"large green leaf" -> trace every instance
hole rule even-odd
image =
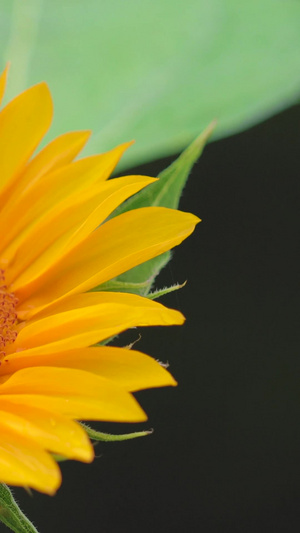
[[[300,2],[296,0],[181,0],[84,0],[52,0],[48,2],[41,0],[3,0],[1,4],[0,33],[1,62],[11,59],[12,65],[9,91],[10,97],[26,86],[44,79],[48,81],[54,96],[56,114],[52,136],[68,129],[91,128],[96,132],[88,150],[96,151],[109,149],[117,143],[134,138],[137,142],[124,159],[123,165],[128,166],[180,151],[214,118],[218,119],[218,136],[223,136],[246,127],[296,101],[300,91]]]

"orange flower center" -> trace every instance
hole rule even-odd
[[[0,358],[6,355],[6,346],[12,343],[16,340],[17,334],[15,327],[17,323],[17,317],[16,308],[18,301],[14,294],[9,292],[5,283],[5,273],[3,269],[0,269]]]

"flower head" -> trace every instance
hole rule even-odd
[[[74,160],[88,139],[89,132],[71,132],[58,137],[34,156],[35,150],[50,126],[52,115],[52,102],[47,84],[41,83],[22,93],[8,104],[0,113],[0,434],[0,482],[31,487],[50,494],[54,493],[60,483],[60,471],[51,453],[88,462],[93,459],[93,448],[85,432],[75,420],[91,420],[136,422],[145,420],[146,416],[132,394],[135,390],[176,384],[171,375],[151,357],[137,351],[97,344],[131,327],[140,326],[182,324],[184,319],[180,313],[146,298],[128,293],[88,291],[177,245],[192,232],[198,219],[190,214],[164,208],[152,207],[133,210],[107,220],[110,214],[126,199],[155,180],[144,176],[129,176],[107,180],[130,142],[103,154]],[[0,76],[0,101],[4,91],[6,71]]]

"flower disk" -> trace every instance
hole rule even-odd
[[[89,132],[83,131],[68,133],[57,138],[35,155],[35,150],[49,128],[52,118],[52,100],[47,84],[41,83],[20,94],[0,112],[0,348],[0,482],[34,488],[52,495],[60,485],[61,474],[52,454],[88,462],[93,459],[93,448],[85,432],[76,420],[92,420],[126,422],[143,422],[147,417],[131,393],[137,390],[176,384],[171,375],[151,357],[137,351],[98,344],[132,327],[141,326],[183,324],[184,318],[180,313],[146,298],[132,294],[90,290],[181,243],[193,230],[198,218],[190,214],[165,208],[151,207],[133,210],[109,219],[109,215],[126,199],[153,182],[153,178],[134,175],[107,180],[130,143],[124,144],[107,153],[75,160],[89,137]],[[0,101],[4,91],[7,71],[0,76]]]

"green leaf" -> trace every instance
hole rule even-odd
[[[177,209],[181,194],[193,166],[202,153],[205,145],[215,126],[213,121],[204,131],[171,165],[159,174],[159,180],[132,197],[119,207],[112,215],[115,216],[127,211],[147,206],[160,206]],[[171,252],[165,252],[165,253],[131,269],[110,282],[109,282],[95,290],[116,290],[115,287],[122,291],[133,292],[144,296],[148,295],[155,279],[158,274],[171,258]],[[156,297],[166,293],[160,293]]]
[[[129,440],[141,437],[147,436],[153,433],[153,430],[149,430],[125,434],[121,434],[117,435],[100,432],[93,429],[81,422],[81,426],[83,427],[90,439],[95,441],[110,442],[122,441]]]
[[[70,129],[91,128],[95,133],[88,151],[92,152],[110,149],[116,144],[134,138],[137,142],[122,162],[126,167],[181,151],[214,116],[218,119],[217,136],[222,137],[250,126],[299,100],[300,72],[300,2],[296,0],[184,0],[143,0],[78,1],[4,0],[1,4],[0,37],[0,64],[10,60],[12,64],[8,93],[10,97],[32,84],[44,79],[49,83],[55,101],[55,119],[51,137]]]
[[[37,529],[33,525],[26,517],[20,509],[12,494],[11,490],[4,484],[0,484],[0,520],[10,529],[16,533],[38,533]]]

